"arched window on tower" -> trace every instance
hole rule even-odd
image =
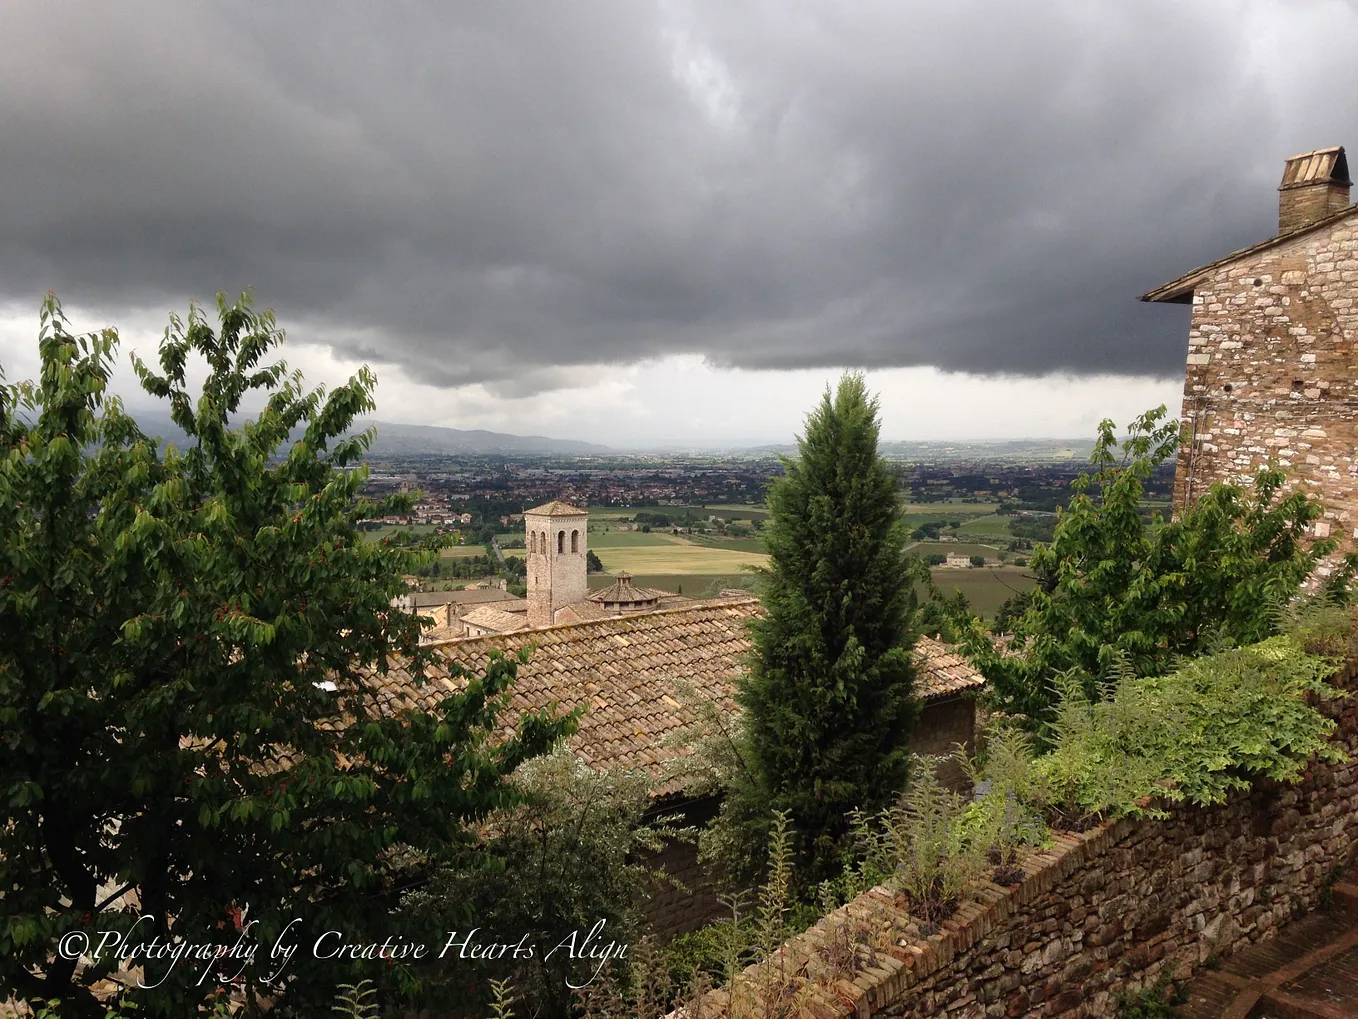
[[[564,553],[565,537],[565,533],[564,530],[558,532],[557,539],[557,550],[558,554]]]
[[[578,553],[579,549],[579,534],[578,530],[573,530],[571,533],[571,553]]]

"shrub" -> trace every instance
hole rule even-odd
[[[1153,514],[1146,524],[1145,483],[1156,467],[1176,452],[1179,442],[1178,421],[1161,423],[1163,406],[1138,418],[1121,444],[1115,439],[1113,422],[1103,421],[1091,460],[1095,468],[1072,484],[1076,492],[1059,518],[1051,542],[1036,548],[1030,564],[1040,583],[1014,629],[1019,655],[1000,654],[980,627],[974,627],[965,644],[968,655],[992,683],[997,708],[1024,717],[1031,729],[1044,736],[1057,695],[1051,677],[1063,672],[1092,699],[1099,697],[1115,666],[1139,676],[1165,675],[1181,656],[1199,655],[1225,643],[1237,645],[1260,641],[1276,631],[1276,608],[1287,603],[1337,543],[1331,538],[1309,543],[1306,531],[1324,510],[1304,492],[1283,493],[1284,473],[1272,469],[1260,472],[1252,489],[1218,483],[1169,523]],[[1338,592],[1344,590],[1357,560],[1351,555],[1331,583]]]
[[[1184,661],[1168,676],[1138,677],[1123,669],[1101,699],[1090,699],[1079,681],[1068,674],[1059,677],[1050,753],[1031,758],[1025,744],[1014,739],[1000,745],[1010,758],[1009,770],[1022,776],[1016,787],[1029,803],[1045,802],[1066,816],[1163,816],[1159,801],[1220,804],[1233,789],[1247,789],[1254,778],[1267,777],[1282,782],[1297,782],[1309,759],[1344,761],[1344,753],[1328,739],[1337,725],[1314,705],[1343,695],[1326,682],[1338,669],[1351,626],[1348,614],[1325,605],[1296,615],[1287,624],[1290,632],[1241,648],[1234,648]]]
[[[494,865],[440,870],[427,885],[408,894],[402,902],[401,921],[419,930],[456,930],[476,926],[492,932],[533,933],[529,940],[545,946],[557,945],[573,931],[588,930],[601,919],[607,922],[599,942],[636,943],[641,927],[640,907],[652,881],[665,880],[646,860],[670,838],[691,837],[692,833],[661,822],[643,823],[649,804],[650,777],[642,772],[595,770],[564,749],[522,766],[512,782],[527,802],[492,814],[485,825],[483,849]],[[566,978],[577,984],[593,968],[561,951],[546,959],[543,952],[530,959],[481,965],[461,958],[420,972],[431,1004],[485,993],[488,978],[511,979],[519,1005],[532,1015],[567,1016],[572,1002]]]

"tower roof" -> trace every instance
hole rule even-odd
[[[554,517],[559,516],[587,516],[587,510],[576,508],[558,500],[553,500],[541,506],[524,511],[525,516],[530,515]]]
[[[614,574],[615,583],[608,588],[589,593],[587,600],[591,602],[608,605],[649,605],[658,603],[668,592],[653,589],[634,587],[632,575],[624,571],[619,571]]]

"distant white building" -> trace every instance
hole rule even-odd
[[[951,553],[946,556],[944,566],[952,568],[972,568],[971,556],[955,553]]]

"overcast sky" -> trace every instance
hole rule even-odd
[[[365,361],[379,372],[378,418],[639,445],[785,440],[819,390],[846,365],[870,368],[889,438],[1089,435],[1100,416],[1121,420],[1180,393],[1187,309],[1138,304],[1138,293],[1276,230],[1276,186],[1287,154],[1358,140],[1357,5],[1343,0],[930,0],[668,0],[207,4],[174,0],[123,5],[10,0],[0,10],[0,363],[11,381],[32,371],[40,294],[55,287],[78,328],[118,324],[126,347],[151,352],[169,311],[252,285],[290,334],[285,356],[311,380],[334,382]]]

